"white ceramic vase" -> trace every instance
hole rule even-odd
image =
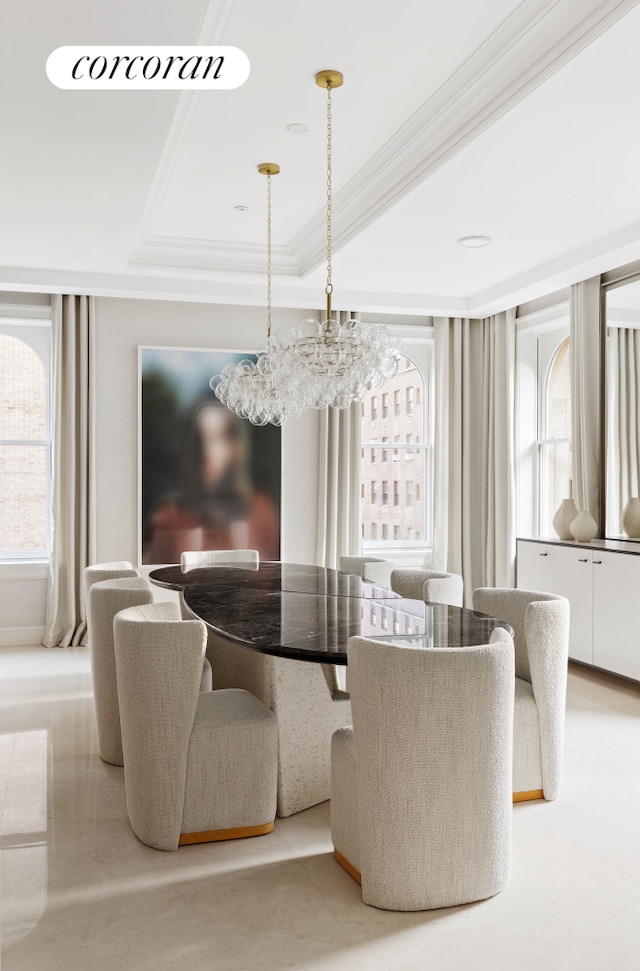
[[[624,531],[629,538],[640,538],[640,498],[636,497],[631,497],[625,506],[622,516],[622,524]]]
[[[589,511],[581,511],[570,524],[570,531],[576,541],[583,543],[588,543],[592,541],[597,533],[597,523]]]
[[[564,498],[561,503],[553,518],[553,528],[561,540],[572,540],[573,536],[570,530],[570,525],[578,514],[577,508],[572,498]]]

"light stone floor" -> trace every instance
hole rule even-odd
[[[510,882],[503,892],[489,901],[445,911],[408,914],[382,912],[363,905],[359,889],[330,856],[328,803],[276,823],[275,833],[256,839],[182,848],[176,853],[157,852],[139,843],[129,828],[125,810],[122,771],[100,762],[96,749],[88,657],[84,650],[0,649],[0,776],[2,913],[2,971],[155,971],[162,969],[270,971],[293,969],[483,971],[535,969],[554,971],[638,971],[640,961],[640,687],[573,666],[570,673],[564,784],[558,802],[523,804],[514,808],[514,856]]]

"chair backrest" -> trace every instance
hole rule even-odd
[[[87,636],[90,644],[91,632],[91,625],[88,614],[89,590],[94,583],[106,580],[112,580],[124,578],[134,578],[140,576],[139,572],[135,569],[129,561],[111,561],[92,565],[85,568],[84,573],[84,601],[87,617]]]
[[[389,559],[365,555],[361,556],[345,556],[339,556],[338,565],[339,570],[359,577],[367,581],[389,587],[391,573],[395,564]]]
[[[431,909],[487,896],[500,890],[510,866],[512,751],[514,691],[513,643],[509,634],[503,629],[494,631],[489,645],[455,649],[420,649],[357,637],[348,640],[349,676],[357,770],[358,824],[364,902],[391,909]]]
[[[462,577],[456,574],[435,571],[415,569],[394,569],[391,574],[391,590],[406,598],[463,607],[463,582]]]
[[[514,629],[515,661],[516,677],[532,683],[530,652],[536,649],[541,634],[551,653],[544,665],[553,664],[552,656],[556,657],[555,665],[559,667],[559,673],[566,672],[568,649],[569,604],[565,598],[550,593],[518,589],[484,587],[473,591],[473,609],[507,622]]]
[[[96,564],[86,567],[84,571],[85,583],[85,589],[87,592],[93,583],[111,579],[116,579],[133,577],[137,577],[141,574],[132,565],[129,561],[115,561]]]
[[[344,555],[339,557],[338,562],[338,570],[363,578],[363,567],[368,563],[379,562],[387,562],[383,559],[378,557],[368,556],[358,556]]]
[[[131,606],[151,603],[153,599],[150,584],[146,579],[137,576],[92,582],[89,589],[88,602],[88,622],[91,629],[90,651],[97,725],[98,749],[102,759],[112,764],[123,766],[122,744],[114,646],[114,618],[118,612]]]
[[[516,677],[531,683],[537,712],[544,797],[549,800],[556,798],[561,782],[568,659],[570,608],[566,598],[543,592],[503,588],[480,588],[473,592],[473,607],[509,623],[515,631]]]
[[[185,551],[181,553],[181,564],[182,568],[199,566],[203,567],[237,563],[246,564],[257,567],[259,563],[259,551],[246,549],[238,550],[219,550]]]
[[[464,592],[462,576],[447,573],[439,574],[435,573],[425,581],[423,588],[423,598],[426,602],[446,604],[462,608]]]
[[[160,848],[175,849],[178,844],[183,811],[188,747],[198,698],[207,634],[205,624],[198,620],[181,621],[179,607],[174,603],[161,602],[127,609],[117,615],[114,622],[115,649],[119,694],[127,808],[132,828],[142,840]]]

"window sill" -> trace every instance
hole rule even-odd
[[[28,559],[23,560],[19,559],[10,560],[0,560],[0,580],[5,580],[16,579],[20,580],[29,579],[43,579],[48,577],[49,569],[49,561],[45,559],[32,560]]]
[[[397,567],[418,568],[429,568],[432,561],[432,548],[424,546],[402,547],[395,547],[382,543],[370,543],[363,547],[362,555],[369,554],[393,560]]]

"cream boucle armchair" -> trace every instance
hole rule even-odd
[[[117,613],[127,607],[151,603],[153,599],[149,582],[143,578],[133,576],[124,578],[99,580],[90,584],[88,595],[88,621],[91,632],[90,645],[92,675],[97,726],[98,751],[103,760],[114,765],[123,766],[122,744],[114,646],[114,619]]]
[[[259,564],[259,554],[258,550],[243,549],[239,550],[217,550],[183,551],[181,555],[181,566],[184,568],[238,565],[248,566],[257,569]]]
[[[513,800],[518,801],[540,798],[553,801],[558,795],[561,780],[567,679],[569,631],[569,601],[553,594],[506,588],[478,588],[473,593],[473,608],[509,623],[515,632],[515,690],[513,776]]]
[[[455,649],[421,649],[357,637],[349,639],[348,654],[353,726],[335,732],[332,742],[331,834],[337,860],[361,884],[364,903],[385,909],[408,911],[450,907],[492,896],[501,890],[509,877],[511,854],[511,786],[514,679],[513,638],[503,629],[495,630],[488,645]]]
[[[204,622],[180,620],[178,605],[164,602],[130,608],[119,613],[114,620],[115,652],[119,695],[127,809],[132,829],[142,842],[161,850],[177,850],[179,845],[261,835],[273,829],[276,806],[277,761],[277,724],[275,716],[251,694],[241,690],[199,691],[207,634]]]
[[[414,569],[394,569],[391,574],[391,589],[402,597],[435,603],[448,604],[463,607],[463,578],[456,574]]]
[[[320,664],[262,654],[231,642],[210,631],[207,651],[212,665],[214,682],[218,687],[246,689],[262,701],[276,715],[278,723],[278,788],[277,811],[279,817],[287,817],[330,798],[330,758],[331,736],[335,730],[351,723],[351,710],[348,699],[333,701]]]
[[[340,571],[352,574],[360,577],[366,581],[389,587],[391,574],[395,564],[391,560],[372,556],[345,556],[339,558],[338,567]]]
[[[240,688],[251,692],[276,715],[278,723],[278,782],[277,811],[279,816],[285,817],[327,800],[330,795],[330,746],[332,731],[352,721],[348,700],[333,701],[321,665],[262,654],[233,643],[215,632],[208,631],[207,656],[211,664],[213,681],[216,688]],[[238,556],[236,565],[253,569],[251,551],[205,551],[193,555],[199,557],[214,553],[212,565],[224,565],[223,560],[235,552]],[[187,608],[183,605],[184,616],[192,616]],[[253,562],[257,566],[258,552]],[[184,552],[183,558],[191,556]],[[382,564],[389,569],[387,561]]]

